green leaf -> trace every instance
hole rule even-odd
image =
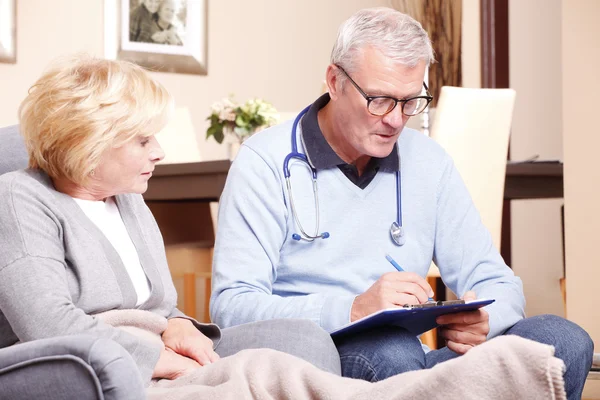
[[[224,138],[224,134],[222,129],[215,132],[214,137],[216,141],[220,144],[223,142]]]
[[[209,139],[212,135],[216,141],[220,144],[224,141],[223,125],[216,123],[218,124],[212,124],[207,130],[206,138]]]
[[[210,125],[206,132],[206,137],[207,139],[214,135],[216,128],[214,125]]]
[[[237,126],[242,127],[246,127],[248,123],[244,117],[243,115],[238,115],[235,122]]]

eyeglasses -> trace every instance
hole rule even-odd
[[[400,102],[401,104],[402,113],[407,116],[414,116],[419,114],[425,110],[433,98],[429,92],[427,85],[423,81],[423,85],[425,89],[426,95],[422,96],[417,96],[406,99],[398,99],[388,96],[370,96],[366,94],[341,66],[336,65],[346,76],[363,97],[367,100],[367,108],[370,113],[375,116],[383,116],[391,112]]]

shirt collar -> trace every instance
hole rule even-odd
[[[318,124],[318,113],[330,100],[329,94],[325,93],[313,103],[306,114],[301,121],[302,131],[302,139],[306,154],[312,166],[316,169],[326,169],[347,164],[335,152],[325,138]],[[373,157],[369,164],[381,171],[389,171],[394,172],[399,170],[399,159],[397,146],[397,142],[388,157],[380,158]]]

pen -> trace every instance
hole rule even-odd
[[[388,254],[385,255],[386,259],[400,272],[404,272],[403,268]],[[429,297],[428,300],[428,302],[434,302],[435,300],[433,298]]]

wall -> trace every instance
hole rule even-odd
[[[481,49],[480,18],[480,0],[462,0],[461,48],[462,86],[470,88],[477,88],[481,87]],[[419,130],[423,130],[423,114],[419,115],[408,120],[407,127]],[[429,108],[429,118],[430,124],[434,120],[435,108]]]
[[[470,88],[481,88],[481,47],[480,0],[463,0],[462,15],[462,86]]]
[[[570,319],[579,324],[590,334],[595,344],[595,350],[599,352],[600,338],[600,310],[597,305],[598,282],[600,281],[600,252],[598,252],[598,227],[600,223],[600,213],[598,213],[598,199],[600,195],[600,169],[594,163],[597,158],[597,150],[600,146],[600,137],[597,125],[589,120],[598,110],[597,94],[600,90],[597,67],[600,62],[600,49],[597,38],[600,37],[600,26],[597,21],[600,14],[600,3],[596,0],[562,0],[562,55],[563,77],[562,85],[563,135],[565,167],[565,195],[567,294],[567,313]],[[600,381],[587,381],[583,398],[600,398]]]
[[[597,20],[600,15],[600,3],[596,0],[564,0],[562,11],[563,81],[562,85],[563,133],[565,165],[566,264],[567,270],[567,310],[569,317],[587,330],[594,340],[597,352],[600,344],[600,311],[597,300],[598,286],[600,279],[600,253],[598,249],[598,226],[600,226],[600,214],[598,210],[598,199],[600,195],[600,169],[594,164],[600,145],[600,137],[597,126],[589,120],[598,110],[597,94],[600,90],[597,67],[600,62],[600,48],[596,39],[600,36],[600,25]]]
[[[539,159],[552,160],[562,159],[562,126],[561,11],[561,0],[509,0],[509,68],[510,86],[517,91],[510,145],[511,160],[523,160],[539,154]],[[511,202],[512,268],[522,278],[527,302],[526,311],[529,316],[547,313],[564,315],[564,309],[558,281],[563,275],[563,261],[561,222],[561,211],[562,199],[543,200],[520,200]]]
[[[257,96],[272,102],[287,119],[321,93],[324,72],[339,24],[359,8],[390,4],[385,0],[347,0],[329,1],[307,0],[294,2],[273,0],[259,0],[251,2],[240,0],[209,1],[208,24],[208,60],[209,74],[204,76],[158,73],[154,74],[175,96],[178,107],[189,109],[189,115],[181,111],[184,127],[195,130],[197,138],[189,138],[161,136],[161,141],[166,148],[168,161],[175,162],[226,158],[226,147],[204,138],[207,125],[205,119],[213,102],[232,94],[240,101]],[[17,14],[17,64],[0,64],[0,75],[3,95],[0,99],[0,126],[17,123],[17,107],[26,94],[28,88],[39,76],[51,60],[60,55],[83,51],[99,56],[104,55],[104,8],[102,0],[53,0],[50,8],[46,0],[19,0]],[[479,0],[463,0],[463,85],[470,87],[480,87]]]
[[[200,157],[205,160],[225,158],[227,151],[213,140],[205,141],[206,120],[211,103],[233,93],[240,102],[256,95],[272,102],[278,110],[287,113],[299,110],[319,96],[330,52],[339,24],[359,8],[388,4],[385,0],[292,1],[270,0],[210,0],[209,4],[208,23],[208,62],[209,74],[205,76],[159,73],[154,74],[173,94],[179,107],[188,107],[199,142]],[[47,64],[58,55],[84,51],[103,57],[103,0],[89,0],[19,0],[17,14],[17,47],[18,61],[16,65],[0,64],[0,73],[3,94],[0,98],[0,127],[17,122],[17,109],[28,88],[39,76]]]

